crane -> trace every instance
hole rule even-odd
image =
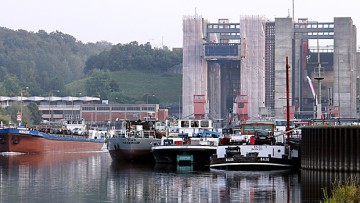
[[[312,94],[316,102],[316,104],[318,104],[317,95],[316,95],[314,87],[311,80],[309,76],[307,76],[307,78],[309,85],[311,89]]]
[[[316,117],[314,114],[314,118],[317,118],[322,117],[321,107],[318,102],[318,100],[314,87],[311,80],[309,76],[307,76],[307,78],[309,85],[311,89],[312,94],[315,100],[316,112]]]

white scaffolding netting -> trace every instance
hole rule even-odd
[[[193,115],[194,111],[193,100],[193,94],[202,94],[206,96],[207,84],[207,67],[206,62],[202,56],[203,52],[203,40],[204,36],[203,25],[203,20],[201,16],[196,15],[194,16],[184,16],[183,19],[183,89],[183,93],[182,97],[183,109],[182,117],[187,117]]]
[[[243,56],[241,66],[241,94],[248,95],[249,113],[249,118],[254,119],[259,118],[260,112],[260,108],[265,107],[265,34],[264,30],[265,24],[265,16],[256,15],[254,16],[240,16],[240,31],[242,39],[242,54]]]

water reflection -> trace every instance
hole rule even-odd
[[[62,154],[32,155],[0,155],[0,202],[124,202],[202,202],[301,202],[301,197],[299,173],[292,171],[248,172],[213,170],[196,166],[179,167],[172,165],[155,165],[112,162],[111,158],[108,153],[64,153]]]
[[[102,168],[101,157],[96,155],[100,153],[92,153],[66,153],[42,154],[1,154],[0,157],[0,202],[87,202],[88,194],[99,190],[100,180],[100,176]]]
[[[323,171],[301,170],[301,186],[302,198],[302,202],[319,202],[319,200],[323,200],[323,190],[326,190],[328,194],[331,194],[331,189],[332,191],[334,181],[348,182],[352,177],[354,181],[359,184],[360,183],[359,178],[360,173],[345,172]]]
[[[212,170],[193,166],[195,170],[179,170],[179,167],[172,165],[155,165],[153,170],[149,167],[143,165],[129,164],[112,164],[112,170],[113,174],[111,184],[113,188],[119,188],[121,185],[125,190],[114,191],[113,194],[117,196],[111,199],[132,199],[136,202],[233,202],[301,202],[298,173],[290,170],[286,170],[263,172],[248,172],[232,171]]]
[[[286,170],[278,170],[276,171],[264,171],[260,172],[252,171],[243,172],[237,171],[220,171],[216,172],[218,185],[218,190],[221,195],[223,200],[230,202],[297,202],[301,202],[300,195],[300,186],[298,180],[298,176],[296,171]]]

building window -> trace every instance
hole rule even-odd
[[[85,111],[95,111],[95,107],[82,107],[82,110]]]
[[[96,108],[98,109],[96,110],[101,111],[110,111],[110,107],[100,106]]]
[[[155,108],[153,107],[142,107],[143,111],[155,111]]]
[[[65,114],[67,115],[63,116],[65,117],[65,120],[72,120],[72,115]]]
[[[140,107],[127,107],[127,110],[130,111],[140,111],[141,110]]]
[[[112,110],[115,111],[125,111],[126,110],[125,107],[112,107]]]

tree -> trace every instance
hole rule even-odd
[[[7,126],[11,122],[11,118],[10,115],[5,115],[1,113],[0,114],[0,123],[2,123],[2,124]]]
[[[12,105],[5,108],[4,114],[10,116],[12,124],[13,123],[17,123],[17,114],[21,112],[21,107],[19,102],[17,102]],[[24,117],[22,119],[24,124],[26,121],[26,116],[22,116]],[[24,109],[23,114],[25,111]]]
[[[8,73],[5,67],[1,66],[0,67],[0,80],[3,80],[8,77],[7,76]]]
[[[39,106],[35,103],[32,102],[27,105],[27,108],[30,114],[30,119],[29,124],[32,125],[37,125],[41,123],[42,121],[42,114],[38,107]]]
[[[21,88],[20,87],[18,79],[14,76],[13,75],[6,78],[3,83],[3,86],[5,90],[5,95],[10,96],[19,96]]]
[[[150,72],[163,73],[167,71],[174,66],[182,63],[182,51],[172,51],[165,47],[161,49],[157,48],[153,49],[150,44],[151,43],[141,44],[135,41],[128,44],[118,44],[113,46],[109,51],[107,50],[97,55],[91,56],[87,61],[84,69],[85,73],[87,73],[94,69],[107,70],[113,71],[130,70],[134,70]]]
[[[52,89],[62,89],[64,85],[80,78],[82,75],[85,63],[89,57],[100,53],[111,48],[111,43],[92,43],[84,44],[73,37],[67,34],[56,31],[48,34],[44,30],[40,30],[36,33],[23,30],[14,31],[0,26],[0,80],[3,84],[5,91],[1,91],[1,95],[11,96],[18,95],[17,87],[13,82],[21,87],[27,86],[31,87],[31,95],[40,95]],[[10,74],[19,81],[15,82],[14,78],[9,79]],[[3,82],[7,79],[12,83]]]
[[[108,99],[109,99],[111,103],[127,104],[131,104],[136,102],[137,100],[134,98],[133,98],[126,96],[119,92],[112,92],[109,97]]]
[[[145,103],[152,104],[159,103],[159,101],[156,97],[155,95],[151,94],[144,94],[142,98],[142,99]]]
[[[21,107],[22,103],[18,102],[12,105],[7,107],[0,112],[0,121],[4,121],[7,125],[11,122],[13,123],[17,123],[17,114],[21,112],[21,108],[22,109],[22,123],[25,124],[32,125],[36,125],[40,124],[42,120],[42,116],[41,111],[40,112],[37,104],[32,102],[27,105],[28,106],[23,106]]]
[[[119,86],[116,81],[112,80],[111,81],[109,84],[111,92],[119,92],[120,90]]]
[[[91,74],[90,78],[86,81],[86,91],[88,95],[100,96],[100,97],[104,99],[108,99],[108,96],[110,92],[110,83],[111,81],[110,72],[108,71],[94,70]]]

